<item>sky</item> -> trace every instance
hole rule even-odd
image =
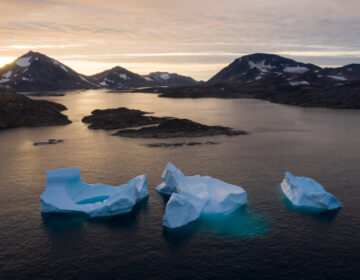
[[[206,80],[238,57],[244,55],[258,52],[278,54],[304,62],[309,62],[324,66],[340,66],[351,63],[360,63],[360,0],[181,0],[0,0],[0,66],[10,62],[30,50],[37,51],[57,59],[81,73],[88,75],[97,73],[115,66],[121,66],[139,74],[144,74],[155,71],[165,71],[188,75],[200,80]]]

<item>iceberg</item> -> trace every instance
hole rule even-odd
[[[51,170],[46,172],[47,178],[45,190],[40,197],[41,212],[46,213],[81,213],[89,215],[91,217],[99,217],[112,216],[127,213],[132,210],[136,203],[148,197],[147,175],[141,175],[132,179],[126,184],[116,187],[103,184],[87,184],[82,181],[79,168],[66,168],[64,169]]]
[[[159,193],[171,196],[166,205],[165,213],[163,217],[163,225],[167,228],[171,229],[181,227],[199,218],[200,214],[227,214],[247,203],[247,195],[243,188],[235,185],[229,184],[215,178],[207,176],[203,177],[198,175],[194,176],[185,176],[180,169],[176,168],[172,163],[168,163],[162,175],[163,183],[155,188]]]
[[[293,176],[290,172],[286,172],[285,177],[281,184],[281,189],[284,194],[294,207],[299,208],[305,208],[323,211],[334,210],[342,207],[341,203],[340,203],[336,197],[329,193],[325,191],[322,185],[321,185],[314,180],[310,178],[304,177],[297,177]]]

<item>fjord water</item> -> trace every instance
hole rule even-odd
[[[99,91],[72,92],[63,97],[46,97],[69,107],[65,112],[74,123],[66,126],[9,129],[0,132],[0,222],[0,279],[246,279],[357,279],[360,274],[360,174],[359,170],[360,162],[360,111],[317,108],[305,108],[274,104],[259,100],[239,99],[174,99],[159,98],[152,94],[110,93]],[[39,195],[44,191],[46,170],[73,166],[80,167],[84,181],[91,183],[122,184],[142,173],[148,174],[150,198],[138,206],[131,214],[103,219],[88,219],[82,216],[66,215],[40,215]],[[161,220],[166,200],[155,192],[155,186],[161,182],[161,173],[170,160],[187,175],[209,175],[242,187],[247,191],[249,202],[247,206],[227,216],[206,216],[182,229],[170,232],[163,231]],[[221,136],[189,140],[218,141],[220,145],[189,146],[174,148],[150,148],[143,145],[158,142],[182,142],[190,139],[173,139],[161,140],[120,138],[111,135],[112,131],[90,130],[80,119],[95,109],[113,108],[122,106],[152,112],[159,116],[172,116],[186,118],[209,125],[221,125],[249,131],[250,135],[233,137]],[[300,213],[291,209],[280,192],[279,184],[287,170],[294,174],[312,177],[338,198],[343,205],[341,211],[319,214]],[[50,138],[65,139],[60,145],[33,146],[33,141],[44,141]]]

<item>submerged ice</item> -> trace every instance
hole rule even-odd
[[[111,216],[126,213],[132,210],[136,203],[148,197],[147,175],[141,175],[132,179],[126,184],[117,187],[101,184],[87,184],[82,181],[79,168],[68,168],[64,169],[52,170],[46,172],[47,176],[46,187],[44,193],[40,196],[41,212],[48,213],[83,213],[93,217],[98,217]]]
[[[314,180],[310,178],[304,177],[297,177],[293,176],[290,172],[286,172],[285,177],[281,184],[282,191],[294,207],[303,208],[314,209],[324,211],[337,209],[341,207],[341,203],[337,199],[336,197],[329,193],[325,191],[322,185],[321,185]]]
[[[200,214],[205,213],[210,214],[229,213],[241,206],[247,203],[247,194],[241,187],[226,183],[217,179],[207,176],[203,177],[198,175],[194,176],[186,176],[170,162],[162,174],[163,183],[155,188],[159,193],[172,195],[167,203],[165,213],[163,217],[163,225],[168,228],[176,228],[181,227],[199,218]]]

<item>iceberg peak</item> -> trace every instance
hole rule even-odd
[[[287,198],[292,204],[295,208],[303,208],[314,209],[324,211],[332,210],[337,209],[342,207],[341,203],[338,200],[335,196],[325,191],[324,187],[314,180],[310,178],[304,177],[298,177],[294,176],[289,172],[285,172],[285,177],[281,183],[281,187],[282,191]]]
[[[181,227],[199,218],[202,213],[215,214],[226,214],[231,212],[243,205],[247,204],[247,194],[241,187],[226,183],[217,179],[207,176],[203,177],[198,175],[192,176],[186,176],[177,168],[172,163],[168,163],[162,175],[163,183],[155,188],[159,193],[166,194],[171,196],[166,206],[165,213],[163,217],[163,225],[169,229]]]

